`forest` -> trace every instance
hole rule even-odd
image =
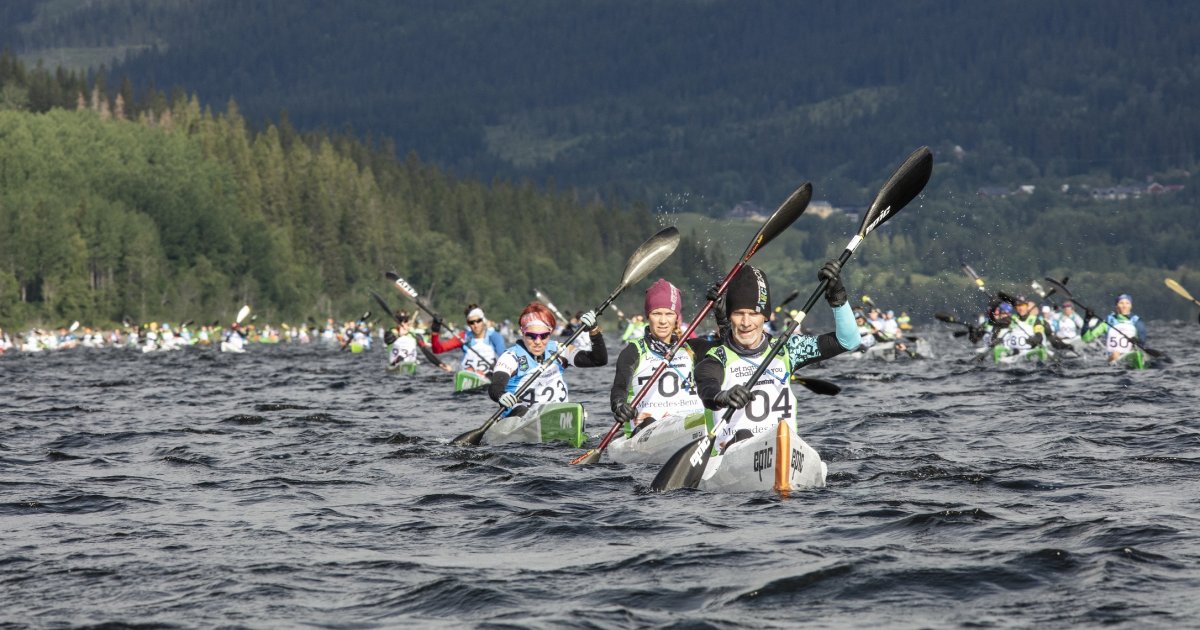
[[[90,50],[111,76],[168,92],[177,86],[218,107],[233,97],[254,129],[286,116],[299,130],[328,130],[381,138],[455,174],[481,179],[529,180],[597,192],[607,199],[657,208],[684,194],[714,216],[745,199],[768,205],[790,193],[793,181],[813,179],[821,198],[843,205],[857,202],[900,147],[927,145],[942,154],[961,146],[966,156],[940,183],[964,195],[986,186],[1088,184],[1097,187],[1145,180],[1180,181],[1196,168],[1200,121],[1200,3],[1105,0],[954,2],[923,0],[895,3],[855,0],[805,2],[661,0],[398,2],[323,0],[226,0],[63,2],[12,0],[0,17],[0,40],[30,64],[43,57],[49,70],[73,51]]]

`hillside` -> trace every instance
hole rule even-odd
[[[870,194],[869,183],[898,153],[926,143],[944,156],[963,149],[955,170],[943,172],[935,185],[963,193],[985,186],[1086,184],[1100,187],[1153,177],[1182,179],[1195,170],[1200,129],[1200,4],[1159,0],[1137,3],[1106,0],[1048,3],[1031,0],[961,3],[928,0],[883,4],[866,0],[809,3],[604,0],[507,2],[484,0],[461,3],[337,1],[131,0],[83,3],[19,0],[5,8],[1,39],[26,59],[63,59],[63,51],[142,50],[110,70],[140,86],[183,86],[211,104],[236,99],[252,126],[276,120],[283,110],[300,130],[325,128],[392,139],[398,148],[463,175],[548,181],[661,207],[680,194],[690,195],[696,211],[717,213],[746,198],[766,204],[789,193],[789,182],[810,179],[821,197],[847,204]]]

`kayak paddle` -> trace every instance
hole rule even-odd
[[[569,318],[563,315],[544,293],[538,289],[534,289],[536,299],[546,305],[560,321],[562,321],[564,326],[569,322]]]
[[[1155,358],[1163,358],[1166,356],[1164,352],[1152,349],[1145,346],[1135,337],[1130,337],[1123,332],[1118,328],[1110,326],[1111,329],[1117,332],[1127,339],[1135,346]],[[1085,312],[1090,311],[1096,313],[1083,304],[1062,284],[1058,281],[1048,277],[1045,280],[1070,299],[1076,304],[1083,308]]]
[[[753,238],[742,256],[720,283],[717,290],[718,295],[723,294],[732,279],[759,249],[787,229],[805,210],[811,200],[812,192],[812,183],[805,183],[788,197],[763,225]],[[663,373],[676,353],[688,339],[685,333],[672,345],[664,356],[663,360],[630,403],[635,409],[650,391],[652,387]],[[602,454],[619,430],[622,423],[615,420],[613,425],[597,447],[572,460],[571,464],[591,464],[599,462]],[[704,319],[713,307],[714,301],[707,301],[685,330],[692,331]]]
[[[845,265],[866,236],[897,213],[923,190],[932,173],[933,156],[928,147],[922,147],[911,154],[883,186],[864,215],[857,234],[852,238],[839,258],[839,265]],[[715,437],[736,411],[730,406],[708,433],[678,450],[664,465],[651,484],[652,491],[663,492],[685,487],[694,488],[698,486],[711,455]],[[828,280],[823,280],[810,296],[791,327],[778,338],[753,374],[746,382],[748,387],[753,387],[785,345],[789,337],[796,331],[828,286]]]
[[[1165,281],[1166,286],[1185,299],[1191,301],[1200,307],[1200,301],[1195,298],[1183,287],[1176,281],[1168,277]]]
[[[597,319],[625,289],[643,279],[673,253],[679,244],[680,236],[677,228],[669,227],[660,231],[645,241],[628,260],[621,282],[605,301],[594,310]],[[518,398],[533,385],[547,368],[555,364],[573,341],[586,330],[580,325],[560,347],[559,351],[542,363],[526,377],[515,393]],[[465,432],[452,440],[453,445],[478,445],[486,431],[501,418],[508,409],[503,407],[498,410],[479,428]]]
[[[350,344],[353,339],[353,331],[347,333],[346,338],[339,350],[339,352],[345,350]],[[370,311],[367,311],[357,320],[355,328],[362,325],[370,316]]]
[[[969,264],[963,263],[962,266],[962,270],[982,293],[989,294],[984,285],[984,281]]]

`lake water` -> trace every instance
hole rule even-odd
[[[427,367],[415,378],[385,374],[382,353],[339,354],[320,346],[256,346],[242,356],[202,349],[146,355],[117,349],[0,356],[0,623],[17,627],[118,625],[268,627],[294,626],[673,627],[932,627],[1195,626],[1200,623],[1200,364],[1195,355],[1200,326],[1152,323],[1153,346],[1171,353],[1175,363],[1135,373],[1092,361],[1045,367],[1001,368],[974,363],[966,346],[932,323],[926,327],[941,360],[890,363],[839,358],[806,373],[844,386],[836,398],[802,394],[801,433],[829,464],[829,487],[781,498],[771,494],[652,493],[648,488],[657,466],[568,466],[579,450],[555,446],[453,447],[448,439],[480,424],[496,407],[481,393],[453,394],[451,376]],[[573,401],[590,401],[592,435],[605,431],[611,367],[568,372]]]

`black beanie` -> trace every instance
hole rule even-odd
[[[765,272],[746,264],[735,275],[727,286],[725,300],[725,311],[727,315],[739,309],[749,309],[768,317],[771,311],[771,305],[768,281]]]

